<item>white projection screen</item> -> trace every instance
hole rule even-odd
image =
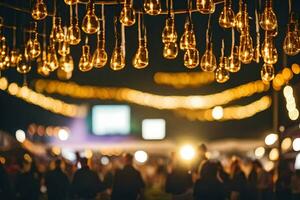
[[[130,132],[130,107],[127,105],[97,105],[92,107],[92,130],[93,134],[98,135],[128,135]]]

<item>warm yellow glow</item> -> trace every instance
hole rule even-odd
[[[265,144],[270,146],[271,145],[275,144],[275,143],[278,139],[278,135],[273,133],[270,134],[265,137]]]
[[[265,152],[265,148],[263,147],[259,147],[255,149],[255,153],[254,151],[256,157],[258,158],[262,158],[264,156]]]
[[[89,159],[93,157],[93,153],[92,150],[88,149],[87,148],[84,152],[85,157]]]
[[[35,84],[35,89],[40,92],[45,92],[51,94],[59,94],[65,96],[70,96],[76,98],[80,98],[87,99],[91,98],[95,99],[125,101],[145,106],[147,106],[159,109],[177,109],[181,108],[190,109],[202,109],[211,108],[218,105],[223,105],[240,98],[250,96],[256,93],[260,93],[268,90],[270,85],[266,85],[261,81],[256,81],[252,82],[214,94],[200,96],[202,95],[180,96],[164,96],[140,91],[128,88],[99,87],[89,86],[81,86],[75,83],[45,80],[38,80]],[[269,106],[270,102],[269,98],[265,97],[259,104],[259,108],[265,109]],[[250,115],[254,112],[247,111]]]
[[[217,106],[213,108],[212,111],[212,116],[215,120],[219,120],[222,119],[223,115],[224,117],[224,111],[222,107],[221,106]]]
[[[139,150],[135,152],[134,157],[137,162],[141,163],[145,163],[148,159],[148,155],[145,151]]]
[[[183,146],[180,149],[180,155],[183,160],[185,160],[189,161],[193,159],[194,159],[195,155],[196,154],[195,149],[192,145],[187,144]]]
[[[299,74],[300,72],[300,68],[299,64],[294,63],[293,65],[292,63],[292,70],[294,74]]]
[[[51,150],[53,154],[58,156],[59,155],[61,154],[61,149],[58,147],[55,146],[51,148]]]
[[[271,161],[275,161],[279,159],[279,152],[277,148],[273,148],[270,152],[269,154],[269,158]]]
[[[292,145],[293,146],[293,150],[296,151],[300,151],[300,138],[295,138]]]
[[[32,162],[32,159],[30,155],[26,153],[25,153],[23,157],[25,161],[26,160],[28,162]]]
[[[292,145],[292,139],[288,137],[284,139],[283,140],[281,144],[281,147],[283,151],[286,151],[290,149]]]

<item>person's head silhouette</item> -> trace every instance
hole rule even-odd
[[[87,158],[81,158],[80,160],[81,168],[89,167],[88,166],[88,162]]]
[[[56,159],[55,162],[55,168],[57,169],[61,168],[61,160],[60,159]]]
[[[129,153],[125,153],[127,154],[124,154],[124,161],[125,165],[132,165],[133,161],[133,155]]]

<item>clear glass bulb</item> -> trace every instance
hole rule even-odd
[[[123,49],[122,46],[120,46],[116,44],[115,48],[114,48],[112,56],[110,61],[110,65],[111,69],[115,70],[115,71],[123,69],[125,66],[125,54]]]
[[[13,49],[10,53],[10,63],[12,67],[15,67],[16,66],[18,62],[19,52],[17,49]]]
[[[217,67],[216,58],[214,54],[213,53],[212,44],[208,45],[207,44],[207,48],[201,59],[200,66],[203,71],[207,72],[211,72],[215,71],[215,70]]]
[[[232,4],[231,0],[225,0],[224,2],[224,6],[222,11],[219,17],[219,25],[223,28],[231,28],[235,26],[235,15],[233,10],[232,9]]]
[[[7,53],[7,54],[4,58],[4,63],[8,69],[10,66],[11,66],[9,53]]]
[[[43,50],[42,57],[39,57],[37,60],[37,72],[41,75],[46,77],[50,75],[50,71],[48,66],[47,57],[47,53],[48,52],[44,51]]]
[[[161,4],[160,0],[144,0],[144,9],[147,14],[152,15],[156,15],[160,14],[161,10]]]
[[[177,57],[178,53],[178,46],[176,42],[171,42],[169,43],[165,43],[164,46],[163,53],[163,57],[167,59],[175,59]]]
[[[187,68],[192,69],[198,66],[199,64],[199,51],[195,48],[193,49],[187,49],[184,55],[184,64]]]
[[[260,35],[257,35],[256,40],[256,44],[253,54],[253,61],[255,61],[257,63],[261,62],[260,61],[261,54],[260,49]]]
[[[49,37],[53,38],[53,41],[56,42],[62,42],[64,39],[64,32],[62,28],[61,22],[61,18],[59,17],[55,17],[54,20],[52,29],[51,34],[51,36]]]
[[[68,29],[68,37],[70,45],[76,45],[80,43],[81,39],[81,32],[78,24],[78,20],[77,18],[73,18],[71,26]]]
[[[177,41],[177,33],[175,29],[175,21],[173,17],[168,17],[166,20],[165,26],[162,33],[162,42],[164,43],[168,43],[172,42],[173,43]]]
[[[46,18],[48,14],[47,12],[47,8],[45,2],[44,4],[43,0],[37,0],[35,5],[34,6],[31,14],[32,14],[33,19],[38,20],[42,20]]]
[[[7,53],[9,48],[8,47],[6,43],[6,38],[4,37],[2,37],[0,43],[1,41],[0,48],[0,56],[1,56],[5,57]]]
[[[69,39],[67,33],[67,29],[65,26],[64,30],[65,28],[64,40],[61,42],[59,42],[58,47],[58,54],[62,56],[66,56],[66,55],[70,54],[70,50]]]
[[[242,63],[247,64],[251,63],[251,62],[253,59],[253,44],[252,39],[248,31],[245,31],[247,32],[241,34],[240,38],[239,51],[239,58]]]
[[[214,13],[215,9],[215,4],[213,0],[197,0],[196,3],[197,11],[198,9],[200,13],[205,14],[210,14]]]
[[[41,47],[39,42],[37,38],[37,33],[31,33],[36,36],[33,37],[35,38],[30,38],[27,43],[26,48],[26,52],[30,58],[31,59],[37,58],[40,55],[41,51]]]
[[[271,64],[267,64],[265,62],[261,70],[261,79],[266,82],[268,82],[273,80],[275,75],[275,71],[273,65]]]
[[[71,54],[67,54],[66,56],[62,56],[59,60],[59,65],[61,70],[65,72],[72,72],[74,69],[74,62],[72,57]]]
[[[180,40],[180,48],[181,50],[194,49],[196,48],[196,37],[193,29],[193,25],[187,20],[185,24],[185,30]]]
[[[135,68],[140,69],[147,67],[149,63],[149,58],[148,54],[147,43],[145,39],[140,39],[139,41],[139,45],[138,49],[133,58],[133,59],[132,63]]]
[[[278,25],[277,22],[277,18],[275,12],[273,11],[272,4],[272,0],[270,0],[267,2],[268,0],[266,0],[266,7],[265,8],[263,12],[260,17],[260,21],[259,23],[262,29],[269,31],[272,30],[276,29]]]
[[[31,66],[30,63],[29,58],[24,55],[26,54],[20,54],[19,57],[17,67],[17,71],[22,74],[26,74],[27,73],[31,70]]]
[[[94,5],[93,0],[90,0],[87,7],[87,12],[84,18],[83,17],[82,25],[82,29],[85,33],[89,34],[93,34],[97,32],[99,28],[99,22],[98,18],[95,14],[95,9]]]
[[[244,5],[242,1],[240,1],[239,6],[239,10],[236,16],[235,17],[235,26],[238,31],[241,32],[245,29],[247,28],[248,24],[249,15],[247,11],[247,6],[245,3]]]
[[[57,75],[58,79],[63,80],[67,80],[71,79],[73,73],[71,72],[73,71],[67,72],[65,71],[60,68],[57,70]]]
[[[124,3],[124,6],[120,14],[120,22],[125,26],[132,26],[135,22],[135,11],[132,7],[131,5],[125,5]]]
[[[77,1],[79,0],[64,0],[64,2],[68,5],[73,5],[79,2]]]
[[[274,43],[273,37],[269,36],[266,36],[264,41],[262,45],[262,48],[261,52],[264,62],[268,64],[275,64],[278,60],[278,53]]]
[[[230,76],[229,72],[225,69],[227,68],[226,65],[228,65],[228,61],[227,57],[221,57],[220,60],[219,66],[215,72],[215,80],[219,83],[224,83],[229,80]]]
[[[91,62],[90,50],[90,46],[86,44],[82,46],[82,54],[80,58],[79,65],[79,70],[83,72],[85,72],[90,71],[93,67],[92,63]]]
[[[232,52],[229,58],[228,59],[228,65],[225,65],[226,68],[224,68],[230,72],[234,73],[239,71],[241,67],[241,63],[239,59],[239,50],[238,46],[235,46],[235,47]]]
[[[1,56],[0,57],[0,71],[5,70],[7,68],[5,60],[5,57]]]
[[[50,44],[50,46],[48,48],[47,57],[47,61],[48,65],[47,66],[51,72],[55,71],[59,66],[58,58],[57,57],[56,50],[54,44]]]
[[[300,44],[299,38],[296,31],[292,31],[290,27],[291,26],[289,23],[288,28],[288,30],[285,37],[283,44],[283,48],[285,53],[286,54],[290,56],[294,56],[299,53],[300,49],[299,48],[299,42]]]

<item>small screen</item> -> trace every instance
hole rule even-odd
[[[142,123],[142,135],[143,139],[148,140],[160,140],[165,138],[166,134],[166,123],[164,119],[144,119]]]
[[[92,132],[96,135],[126,135],[130,133],[130,107],[126,105],[97,105],[92,108]]]

